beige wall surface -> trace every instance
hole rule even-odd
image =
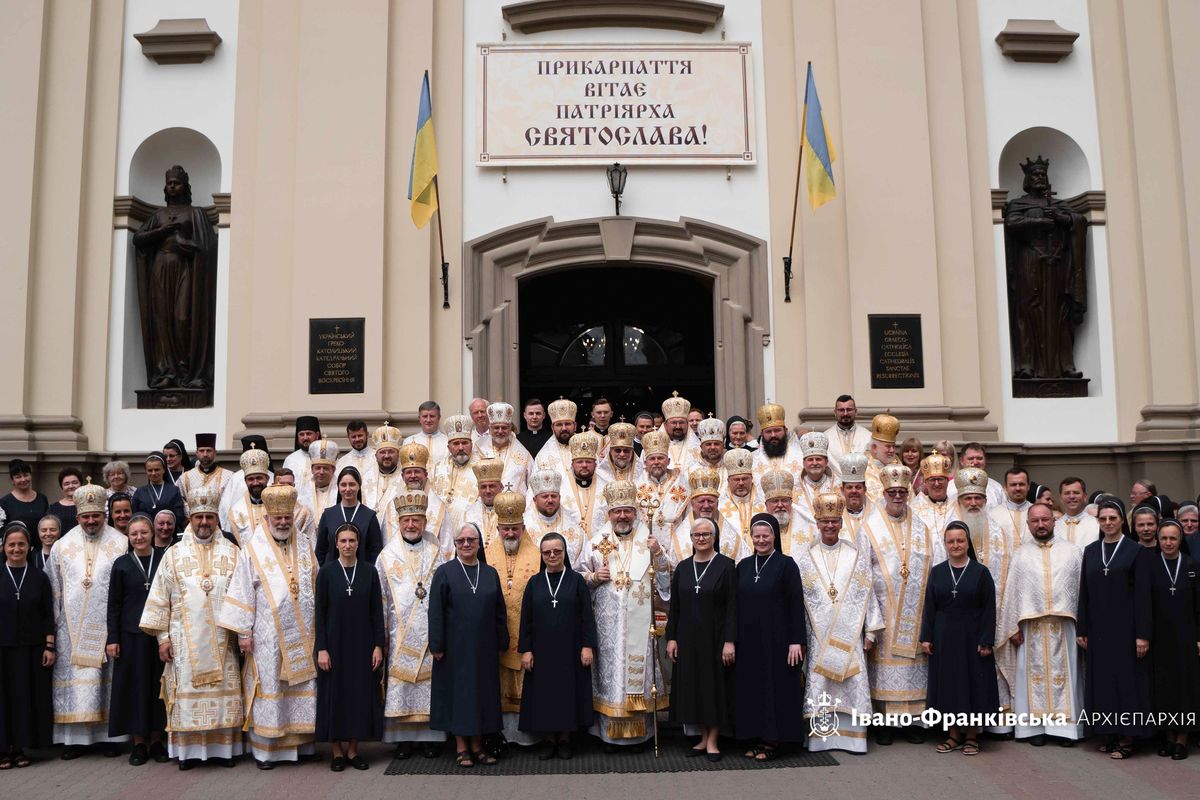
[[[462,335],[463,163],[475,133],[463,129],[463,105],[474,101],[473,73],[464,69],[464,4],[419,0],[242,0],[239,22],[232,185],[227,430],[279,430],[299,412],[398,418],[432,395],[452,412],[472,393]],[[773,396],[794,416],[820,420],[841,391],[853,392],[863,405],[909,409],[923,435],[1005,439],[998,417],[1001,389],[994,258],[978,29],[979,0],[761,0],[762,32],[754,47],[764,66],[766,100],[757,120],[768,158]],[[0,448],[6,452],[103,451],[114,157],[122,48],[122,3],[108,0],[77,4],[32,0],[0,7],[0,177],[0,238],[6,245],[0,308],[8,328],[0,393]],[[1200,59],[1190,43],[1200,31],[1200,7],[1190,0],[1089,0],[1113,303],[1092,313],[1112,315],[1116,354],[1120,441],[1200,439],[1200,403],[1196,266],[1200,218],[1191,207],[1199,196],[1200,92],[1194,79]],[[307,319],[332,316],[366,316],[367,390],[361,395],[308,395]],[[421,72],[431,71],[451,309],[442,309],[437,224],[418,231],[410,222],[407,186]],[[802,198],[795,241],[789,239],[805,67],[813,61],[836,160],[837,198],[815,213]],[[873,313],[921,313],[927,385],[920,390],[871,390],[865,315]],[[784,304],[781,257],[795,247],[792,303]]]

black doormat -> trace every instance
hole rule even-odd
[[[757,762],[744,757],[746,747],[735,746],[732,742],[725,744],[724,758],[719,762],[713,763],[702,757],[688,758],[689,740],[678,732],[660,736],[660,758],[654,758],[652,743],[647,742],[642,753],[633,753],[624,748],[616,753],[605,754],[601,742],[589,736],[580,736],[571,760],[556,759],[545,761],[537,760],[544,746],[525,748],[511,746],[496,765],[461,768],[454,763],[452,747],[448,745],[441,756],[433,759],[423,758],[418,751],[409,759],[393,759],[385,771],[385,775],[500,775],[509,776],[532,775],[629,773],[743,770],[829,766],[838,766],[838,761],[828,752],[811,753],[804,750],[784,752],[771,762]]]

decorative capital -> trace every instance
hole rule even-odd
[[[208,26],[207,20],[201,18],[161,19],[153,29],[133,35],[141,44],[143,54],[159,64],[189,64],[200,63],[214,55],[216,48],[222,41],[220,36]]]

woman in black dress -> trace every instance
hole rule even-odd
[[[49,508],[49,514],[58,517],[63,531],[69,531],[77,525],[76,512],[73,496],[75,491],[82,485],[84,476],[78,468],[68,466],[60,470],[58,474],[58,481],[62,494],[61,499],[53,503]]]
[[[28,558],[32,536],[23,522],[9,522],[3,531],[3,550],[6,561],[0,579],[0,771],[28,766],[30,761],[23,751],[24,747],[37,748],[50,746],[52,733],[51,669],[55,660],[55,629],[52,592],[49,580],[43,570],[29,567]]]
[[[1182,527],[1176,520],[1167,519],[1158,528],[1159,552],[1151,558],[1150,589],[1153,622],[1150,651],[1153,673],[1153,705],[1155,713],[1169,715],[1168,720],[1186,720],[1191,713],[1193,720],[1200,717],[1200,577],[1196,558],[1181,551]],[[1196,728],[1169,722],[1162,730],[1166,742],[1158,754],[1180,760],[1188,757],[1188,737]]]
[[[996,622],[996,593],[991,573],[975,559],[967,524],[956,520],[947,525],[943,536],[948,559],[931,568],[926,589],[920,639],[924,653],[929,656],[928,686],[926,706],[946,714],[991,714],[999,707],[997,676],[993,652]],[[949,753],[961,747],[965,755],[976,755],[981,751],[974,727],[950,726],[947,731],[947,739],[935,748],[938,753]]]
[[[356,467],[346,466],[337,475],[337,486],[339,502],[325,509],[318,522],[315,545],[316,564],[322,565],[337,559],[336,532],[343,524],[352,523],[361,532],[356,558],[372,565],[383,548],[384,543],[378,517],[372,509],[362,503],[362,478]]]
[[[1109,739],[1100,749],[1114,759],[1128,759],[1133,753],[1133,739],[1150,736],[1153,730],[1143,722],[1151,708],[1151,666],[1145,657],[1148,650],[1152,618],[1146,567],[1157,553],[1140,545],[1129,533],[1123,503],[1110,497],[1101,501],[1097,516],[1102,538],[1084,547],[1081,569],[1076,627],[1078,644],[1087,651],[1084,691],[1084,706],[1095,721],[1089,728],[1089,733],[1106,735]]]
[[[315,645],[318,670],[317,693],[316,740],[332,743],[331,771],[342,772],[348,764],[361,771],[370,766],[358,752],[359,741],[378,741],[382,736],[383,712],[380,669],[386,642],[381,588],[373,565],[357,558],[359,531],[352,523],[343,523],[335,533],[338,558],[323,565],[318,572],[315,588]]]
[[[21,521],[25,526],[27,531],[35,531],[38,520],[49,513],[50,504],[46,496],[32,488],[32,469],[28,462],[17,458],[9,461],[9,469],[12,486],[12,491],[0,498],[0,512],[4,513],[3,519],[8,522]]]
[[[129,759],[130,765],[141,766],[151,758],[160,763],[170,760],[163,742],[167,714],[159,692],[163,667],[156,638],[141,631],[139,624],[151,585],[160,565],[164,549],[154,547],[152,521],[146,514],[137,514],[130,521],[127,531],[130,550],[114,563],[110,580],[107,610],[107,656],[114,663],[109,716],[109,735],[113,737],[131,735],[134,743]]]
[[[590,593],[581,575],[572,569],[563,536],[555,531],[543,536],[540,546],[542,564],[540,572],[527,583],[522,602],[518,650],[522,655],[524,674],[519,724],[519,730],[547,736],[548,748],[538,759],[572,758],[571,732],[591,725],[593,712],[591,671],[597,639]]]
[[[733,691],[731,666],[734,662],[737,631],[737,576],[734,561],[716,550],[717,528],[710,519],[693,520],[691,532],[693,555],[679,563],[672,575],[668,618],[666,630],[667,655],[674,664],[670,698],[670,719],[686,724],[702,726],[701,740],[687,752],[689,756],[707,755],[708,761],[721,761],[718,739],[721,728],[731,728]]]

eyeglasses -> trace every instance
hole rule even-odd
[[[711,532],[703,531],[694,531],[690,534],[692,538],[711,538],[713,534]]]
[[[551,549],[547,550],[543,550],[541,551],[544,556],[559,556],[563,555],[564,551],[563,549]]]
[[[452,541],[457,546],[463,546],[476,543],[477,540],[474,538],[457,538]]]

